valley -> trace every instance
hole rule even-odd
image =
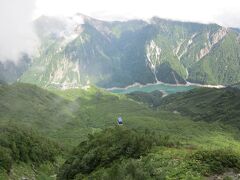
[[[0,180],[136,180],[231,180],[240,180],[240,174],[240,29],[227,27],[212,23],[206,24],[153,17],[144,20],[136,19],[121,21],[106,21],[77,13],[71,16],[53,16],[43,15],[36,18],[31,24],[39,41],[39,45],[31,55],[24,51],[18,56],[18,60],[9,59],[0,59]]]
[[[111,179],[113,174],[123,178],[130,176],[134,179],[144,178],[157,179],[157,177],[167,177],[174,179],[179,177],[200,179],[216,175],[221,176],[221,172],[228,172],[229,168],[234,171],[236,176],[239,169],[240,155],[239,118],[239,105],[238,98],[240,91],[234,88],[227,88],[219,89],[199,87],[186,92],[176,93],[165,97],[160,93],[142,93],[130,95],[116,94],[91,86],[87,89],[70,89],[66,90],[52,89],[43,89],[33,85],[21,83],[17,83],[10,85],[0,85],[0,127],[21,127],[27,132],[32,131],[54,143],[60,148],[59,152],[53,151],[51,157],[55,157],[53,162],[42,159],[40,166],[36,164],[34,170],[21,160],[13,161],[11,172],[1,171],[0,177],[9,177],[14,180],[23,177],[33,177],[37,179],[55,179],[51,176],[57,173],[57,179],[86,179],[90,178]],[[123,119],[123,126],[117,126],[117,119],[120,115]],[[0,149],[4,150],[6,146],[1,140]],[[208,163],[208,158],[213,158],[212,164]],[[27,163],[35,163],[30,158]],[[224,112],[225,108],[231,115]],[[72,161],[71,156],[77,159]],[[125,150],[124,145],[129,148]],[[130,174],[128,168],[132,169]],[[205,114],[208,110],[210,114]],[[95,163],[94,159],[99,159]],[[78,159],[84,157],[82,160]]]

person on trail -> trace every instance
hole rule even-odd
[[[123,123],[122,117],[118,117],[118,125],[122,125]]]

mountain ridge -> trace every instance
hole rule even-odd
[[[116,21],[110,22],[96,19],[80,14],[74,16],[65,18],[42,16],[34,22],[39,37],[41,41],[41,46],[37,55],[33,57],[28,67],[23,73],[19,75],[19,81],[36,84],[45,87],[63,87],[67,88],[78,87],[91,84],[106,88],[117,87],[124,87],[136,83],[145,84],[150,83],[161,82],[173,84],[186,84],[188,81],[194,83],[220,85],[227,85],[239,82],[240,80],[237,70],[240,66],[239,60],[240,40],[239,30],[232,28],[228,28],[215,24],[205,24],[190,22],[185,22],[154,17],[147,21],[142,20]]]

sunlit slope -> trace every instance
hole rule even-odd
[[[190,117],[195,120],[201,121],[212,122],[219,122],[230,125],[240,128],[240,104],[239,100],[240,96],[240,91],[237,89],[228,87],[228,88],[221,89],[201,88],[182,93],[178,93],[174,95],[171,95],[165,98],[163,98],[159,109],[171,110],[169,111],[175,111],[179,113]]]
[[[39,129],[41,131],[46,131],[54,129],[59,128],[65,123],[69,121],[72,117],[71,107],[72,103],[46,90],[37,87],[33,85],[18,83],[11,85],[4,85],[0,86],[0,115],[1,123],[4,122],[13,123],[13,124],[17,123],[31,127]]]
[[[42,134],[58,141],[64,145],[76,145],[82,140],[86,139],[87,135],[103,129],[117,125],[117,117],[122,116],[124,126],[142,131],[146,129],[150,129],[156,133],[167,135],[180,139],[184,143],[191,143],[203,145],[206,143],[214,145],[222,144],[227,146],[228,142],[224,137],[229,137],[230,141],[235,141],[235,136],[238,130],[233,127],[227,127],[218,122],[219,115],[217,111],[213,111],[211,118],[216,120],[212,123],[202,121],[198,122],[194,122],[195,116],[189,116],[187,117],[172,111],[179,109],[174,109],[169,112],[167,107],[165,111],[152,109],[146,104],[135,101],[123,95],[115,95],[100,89],[92,87],[86,90],[80,89],[72,89],[63,91],[59,90],[55,90],[47,91],[32,85],[18,83],[11,85],[1,86],[1,93],[0,104],[1,108],[0,119],[2,124],[15,124],[19,126],[26,126],[35,129]],[[237,113],[232,115],[236,115],[235,120],[238,118]],[[202,91],[209,91],[211,90],[205,89]],[[182,107],[179,104],[178,108]],[[200,120],[206,120],[204,118]]]

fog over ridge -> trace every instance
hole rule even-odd
[[[37,49],[38,39],[34,31],[32,20],[32,18],[35,8],[35,0],[1,0],[0,3],[0,61],[3,62],[9,60],[16,62],[20,59],[23,53],[27,53],[30,56],[34,54]]]

